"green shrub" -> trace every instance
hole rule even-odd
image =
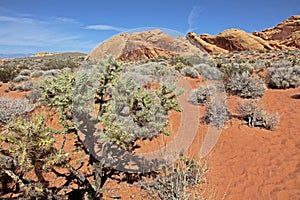
[[[70,129],[75,128],[73,127],[72,118],[72,106],[73,101],[72,101],[74,89],[74,84],[75,80],[74,75],[69,72],[68,70],[64,70],[63,72],[56,77],[45,79],[40,82],[40,86],[42,93],[40,100],[43,101],[47,102],[48,106],[53,107],[55,107],[59,113],[59,119],[64,128],[64,131],[68,131]]]
[[[4,83],[6,83],[13,80],[19,73],[20,71],[18,68],[10,66],[2,66],[2,68],[0,68],[0,81]]]
[[[0,170],[2,174],[7,176],[12,184],[18,185],[17,189],[21,196],[32,199],[45,199],[49,191],[47,188],[49,183],[45,178],[44,172],[48,171],[55,166],[66,166],[67,160],[66,161],[67,155],[61,150],[56,149],[53,145],[55,141],[53,137],[53,134],[50,129],[46,126],[43,118],[39,117],[34,117],[30,119],[23,118],[15,118],[6,125],[4,130],[0,131],[0,141],[9,144],[9,145],[4,148],[2,146],[1,152],[6,152],[5,156],[9,159],[13,160],[10,165],[5,166],[7,167],[0,166]],[[27,172],[34,173],[30,177],[25,179],[24,176]],[[36,181],[31,177],[37,177]]]
[[[173,87],[167,87],[164,85],[155,91],[145,89],[137,84],[131,77],[120,77],[119,81],[115,85],[112,91],[112,98],[107,104],[105,112],[100,118],[100,122],[104,125],[103,138],[118,145],[123,148],[131,148],[137,139],[151,139],[155,136],[161,133],[170,134],[169,132],[165,132],[164,127],[168,124],[167,115],[168,111],[172,109],[180,111],[179,102],[175,99],[181,93]]]
[[[121,147],[130,149],[134,144],[137,139],[151,139],[155,136],[161,133],[170,134],[163,129],[168,124],[167,117],[168,111],[173,110],[180,111],[179,102],[175,99],[183,92],[178,90],[171,84],[167,84],[160,82],[163,77],[166,81],[168,76],[173,76],[174,72],[168,69],[161,64],[150,62],[132,66],[128,65],[124,67],[113,59],[111,58],[106,62],[102,62],[94,67],[90,68],[91,74],[86,69],[86,73],[81,73],[77,76],[76,83],[76,92],[74,98],[76,106],[76,114],[81,116],[91,112],[90,106],[81,106],[93,102],[99,103],[98,115],[98,119],[103,126],[103,130],[101,134],[102,138],[107,141],[115,143]],[[151,83],[157,83],[157,88],[148,88],[143,84],[147,83],[142,78],[147,77],[146,79],[151,80]],[[95,92],[92,85],[98,82]],[[160,76],[157,77],[156,74],[161,72]]]

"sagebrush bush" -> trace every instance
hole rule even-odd
[[[30,76],[31,75],[31,71],[27,69],[25,69],[21,71],[20,74],[20,75],[25,76]]]
[[[72,60],[52,60],[45,62],[45,64],[44,69],[50,70],[51,69],[61,69],[70,68],[70,69],[79,67],[79,64],[76,62]]]
[[[44,72],[43,77],[56,77],[60,72],[60,71],[53,69],[52,70],[46,71]]]
[[[197,70],[192,67],[183,67],[185,68],[181,69],[181,71],[180,71],[182,75],[192,78],[198,78],[199,76],[199,74]]]
[[[34,104],[35,103],[37,103],[40,99],[42,95],[42,92],[39,86],[35,84],[34,83],[30,93],[26,95],[26,97],[30,102]]]
[[[4,66],[0,68],[0,81],[4,83],[6,83],[13,80],[19,73],[21,71],[16,67],[8,66]]]
[[[207,85],[205,86],[201,86],[197,89],[192,90],[192,91],[189,98],[189,102],[195,105],[202,105],[206,104],[209,100],[209,99],[212,95],[216,93],[217,90],[215,86],[213,85]]]
[[[168,168],[164,166],[163,173],[157,175],[157,177],[151,182],[145,182],[148,180],[142,180],[138,183],[141,185],[142,189],[146,191],[154,199],[170,200],[185,199],[194,199],[193,196],[195,196],[201,199],[197,190],[197,185],[205,182],[204,178],[205,174],[205,169],[193,159],[183,157],[173,165],[173,166]],[[193,192],[190,191],[193,190]]]
[[[15,90],[24,91],[28,91],[32,90],[34,86],[36,83],[32,81],[28,81],[24,83],[15,87],[17,89]]]
[[[253,100],[249,100],[247,101],[240,101],[238,104],[237,112],[240,118],[246,121],[246,122],[249,127],[262,127],[269,130],[273,130],[275,126],[279,123],[280,118],[278,113],[268,113],[264,111],[262,106],[257,103],[258,102]]]
[[[292,62],[288,60],[279,60],[281,61],[273,62],[272,62],[270,66],[274,68],[285,68],[290,67],[292,66]]]
[[[5,97],[1,97],[0,100],[0,123],[6,124],[4,123],[6,123],[10,120],[16,115],[21,115],[25,113],[29,112],[33,110],[33,107],[27,99],[16,99]]]
[[[30,79],[26,76],[23,76],[22,75],[15,77],[13,80],[13,82],[17,83],[27,81]]]
[[[31,74],[31,78],[36,78],[40,77],[44,75],[44,72],[42,71],[35,71]]]
[[[248,73],[246,72],[241,73],[243,74],[236,73],[238,74],[233,75],[226,84],[225,86],[227,91],[231,94],[239,96],[245,98],[258,98],[263,96],[266,90],[266,87],[264,81],[257,77],[250,77]]]
[[[237,74],[241,74],[246,73],[250,75],[253,71],[253,69],[251,65],[244,65],[236,63],[229,63],[227,64],[222,64],[219,66],[220,70],[223,74],[223,79],[225,83],[226,84],[232,77],[233,76]]]
[[[219,98],[214,96],[212,97],[211,97],[209,102],[207,103],[206,110],[205,114],[202,119],[205,123],[211,124],[213,126],[218,128],[222,128],[226,122],[229,118],[230,114],[227,107],[226,98]]]
[[[295,67],[274,68],[270,68],[267,73],[266,78],[266,80],[268,87],[273,88],[284,89],[288,88],[292,88],[296,87],[300,85],[300,67],[298,66],[293,66]]]
[[[211,67],[210,65],[206,64],[202,63],[204,64],[199,64],[194,67],[198,72],[198,73],[202,75],[205,80],[221,80],[222,78],[222,74],[219,69],[215,67]]]

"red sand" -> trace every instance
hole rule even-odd
[[[293,95],[300,95],[300,87],[295,89],[279,90],[268,90],[262,100],[264,106],[266,111],[277,112],[280,114],[280,122],[274,131],[270,131],[258,128],[250,128],[244,125],[239,126],[242,122],[237,120],[232,120],[226,124],[227,127],[223,130],[217,143],[210,154],[204,159],[208,166],[207,183],[205,186],[207,195],[213,194],[213,199],[300,199],[300,114],[300,99],[292,98]],[[125,183],[119,183],[115,180],[109,180],[104,187],[105,198],[110,194],[118,194],[124,199],[148,199],[142,195],[139,189]],[[82,161],[86,163],[82,169],[81,173],[91,174],[91,169],[87,162],[88,156],[83,156],[81,151],[77,152],[74,148],[74,139],[72,134],[67,136],[67,141],[64,150],[70,153],[71,161],[72,164],[78,166],[78,161]],[[197,136],[193,142],[192,146],[188,149],[187,154],[197,158],[204,137],[207,129],[206,125],[200,123]],[[19,97],[25,95],[22,93],[15,92],[5,93],[3,92],[6,87],[5,83],[0,89],[0,96],[10,96]],[[229,97],[229,106],[232,110],[236,104],[236,97]],[[49,124],[58,127],[57,120],[53,119]],[[179,115],[175,115],[169,119],[177,122]],[[60,145],[62,136],[56,136],[57,144]],[[197,81],[191,81],[192,88],[196,87]],[[64,180],[53,180],[61,184]],[[200,107],[200,113],[204,113],[204,109]],[[143,150],[149,151],[148,147]]]

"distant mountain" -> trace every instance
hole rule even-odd
[[[34,55],[33,53],[24,54],[20,53],[12,54],[1,54],[0,52],[0,58],[19,58],[26,57]]]
[[[209,52],[225,52],[232,51],[255,50],[268,50],[277,49],[281,50],[288,49],[300,49],[300,15],[296,15],[291,17],[272,28],[269,28],[260,32],[248,33],[242,30],[238,29],[229,29],[222,32],[213,36],[206,34],[198,35],[195,33],[191,32],[187,34],[186,38],[193,44],[204,49]]]

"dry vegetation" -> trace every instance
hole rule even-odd
[[[217,100],[214,96],[216,89],[213,85],[201,86],[191,92],[189,101],[197,107],[204,107],[206,113],[199,121],[221,128],[230,120],[234,118],[251,127],[257,127],[273,130],[279,122],[280,116],[275,113],[267,113],[258,102],[267,90],[292,88],[300,86],[300,51],[296,50],[289,51],[273,51],[259,52],[249,51],[224,54],[213,53],[213,62],[205,57],[198,60],[196,66],[191,60],[182,58],[174,58],[168,59],[162,58],[132,63],[118,63],[112,59],[106,62],[86,61],[82,56],[50,57],[11,59],[6,59],[0,69],[0,87],[7,86],[5,91],[9,94],[13,91],[27,91],[25,98],[12,100],[7,97],[0,97],[0,136],[1,143],[0,180],[0,198],[23,199],[76,199],[100,199],[104,197],[108,180],[116,181],[116,177],[127,177],[120,181],[141,189],[146,193],[148,198],[167,199],[190,199],[193,193],[195,199],[201,199],[201,191],[197,186],[205,182],[205,169],[193,158],[182,157],[174,164],[157,171],[143,174],[131,174],[113,169],[96,159],[93,155],[88,153],[78,135],[78,130],[73,121],[74,101],[79,102],[93,99],[97,109],[97,121],[103,125],[102,135],[105,140],[133,152],[137,140],[150,140],[161,134],[167,135],[172,134],[164,129],[168,124],[168,112],[172,110],[180,111],[180,105],[176,98],[183,92],[176,88],[162,82],[167,75],[173,77],[182,75],[196,79],[204,77],[208,80],[221,80],[224,84],[227,95],[234,95],[241,100],[236,110],[231,110],[227,107],[226,99]],[[52,116],[38,114],[44,109],[48,110],[48,114],[57,112],[61,128],[56,130],[50,128],[47,124]],[[96,76],[87,78],[83,71],[77,74],[79,67],[94,67]],[[86,155],[87,159],[78,165],[71,162],[76,151]],[[70,134],[74,136],[70,145],[74,147],[72,152],[65,152],[66,136]],[[99,81],[96,89],[90,91],[85,87],[93,84],[94,80]],[[81,107],[77,110],[87,115],[92,112],[85,107]],[[75,91],[85,91],[85,99],[79,98]],[[157,86],[155,88],[147,87],[154,82]],[[56,186],[54,180],[62,180]],[[59,137],[65,138],[61,140],[55,140]],[[48,175],[52,180],[47,179]]]

